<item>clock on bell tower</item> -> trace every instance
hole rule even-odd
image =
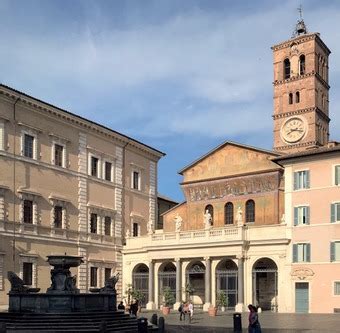
[[[328,73],[328,59],[330,51],[321,39],[319,33],[308,33],[304,22],[301,17],[297,24],[293,37],[289,40],[281,43],[272,47],[274,59],[274,111],[273,115],[274,125],[274,150],[284,153],[293,153],[320,146],[327,145],[329,136],[329,119],[328,98],[329,94]]]

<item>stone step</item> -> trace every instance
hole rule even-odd
[[[7,332],[23,332],[27,333],[34,332],[50,332],[48,333],[57,332],[99,332],[103,321],[106,324],[107,332],[113,332],[130,333],[138,331],[138,326],[136,318],[129,315],[123,312],[91,312],[87,313],[61,313],[57,314],[53,313],[35,314],[0,313],[0,322],[6,323]]]

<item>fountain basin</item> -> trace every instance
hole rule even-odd
[[[53,294],[45,293],[34,294],[20,293],[10,294],[9,301],[9,312],[24,313],[61,313],[76,312],[99,311],[116,311],[116,293],[102,293],[90,294],[86,293],[82,294],[66,294],[62,292]]]
[[[81,256],[61,255],[50,255],[48,256],[47,257],[47,261],[51,266],[58,267],[68,268],[72,267],[76,267],[80,266],[80,264],[84,262]]]

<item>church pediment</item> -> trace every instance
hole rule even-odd
[[[225,142],[201,158],[179,172],[184,175],[184,183],[206,180],[211,180],[220,178],[252,173],[261,172],[268,170],[278,169],[278,165],[270,160],[272,158],[278,156],[278,154],[273,152],[268,151],[248,146],[229,142]]]

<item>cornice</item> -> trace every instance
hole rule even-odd
[[[317,143],[317,141],[309,141],[307,142],[299,143],[297,144],[287,145],[276,147],[275,146],[274,150],[279,151],[286,151],[292,149],[308,147],[314,147],[316,148],[320,146]]]
[[[315,112],[328,122],[330,122],[330,118],[326,115],[325,115],[323,111],[322,111],[317,107],[313,107],[309,108],[306,108],[290,111],[272,115],[272,117],[274,120],[279,119],[290,117],[290,116],[303,114],[311,112]]]
[[[285,84],[303,79],[314,76],[317,78],[326,89],[330,89],[330,87],[326,81],[317,73],[313,70],[312,72],[301,75],[293,76],[287,79],[281,80],[277,80],[273,82],[273,85],[276,86],[280,85]]]
[[[307,41],[316,39],[316,33],[311,33],[313,34],[307,34],[299,36],[295,38],[293,38],[272,46],[271,49],[274,51],[289,47],[291,44],[296,43],[302,43]]]
[[[280,43],[275,45],[270,48],[274,51],[275,51],[289,47],[291,44],[296,43],[298,44],[306,42],[312,40],[317,40],[318,43],[320,47],[324,50],[328,56],[331,52],[324,42],[322,40],[319,35],[319,33],[308,33],[310,34],[305,34]]]
[[[4,96],[13,101],[19,99],[23,106],[34,109],[39,112],[44,112],[44,115],[48,114],[54,118],[65,121],[73,125],[82,130],[87,130],[109,139],[112,139],[119,143],[122,147],[128,144],[136,148],[146,154],[154,158],[158,159],[165,155],[165,154],[155,149],[111,129],[105,127],[105,126],[98,124],[62,109],[15,90],[15,89],[0,84],[0,96]]]
[[[180,183],[181,186],[186,187],[186,185],[196,184],[201,183],[199,184],[204,185],[210,183],[215,183],[221,181],[223,181],[229,179],[236,179],[240,178],[256,176],[263,175],[272,175],[277,174],[283,170],[283,169],[279,167],[280,168],[275,168],[244,173],[218,177],[212,178],[201,179],[195,180],[187,181]]]

